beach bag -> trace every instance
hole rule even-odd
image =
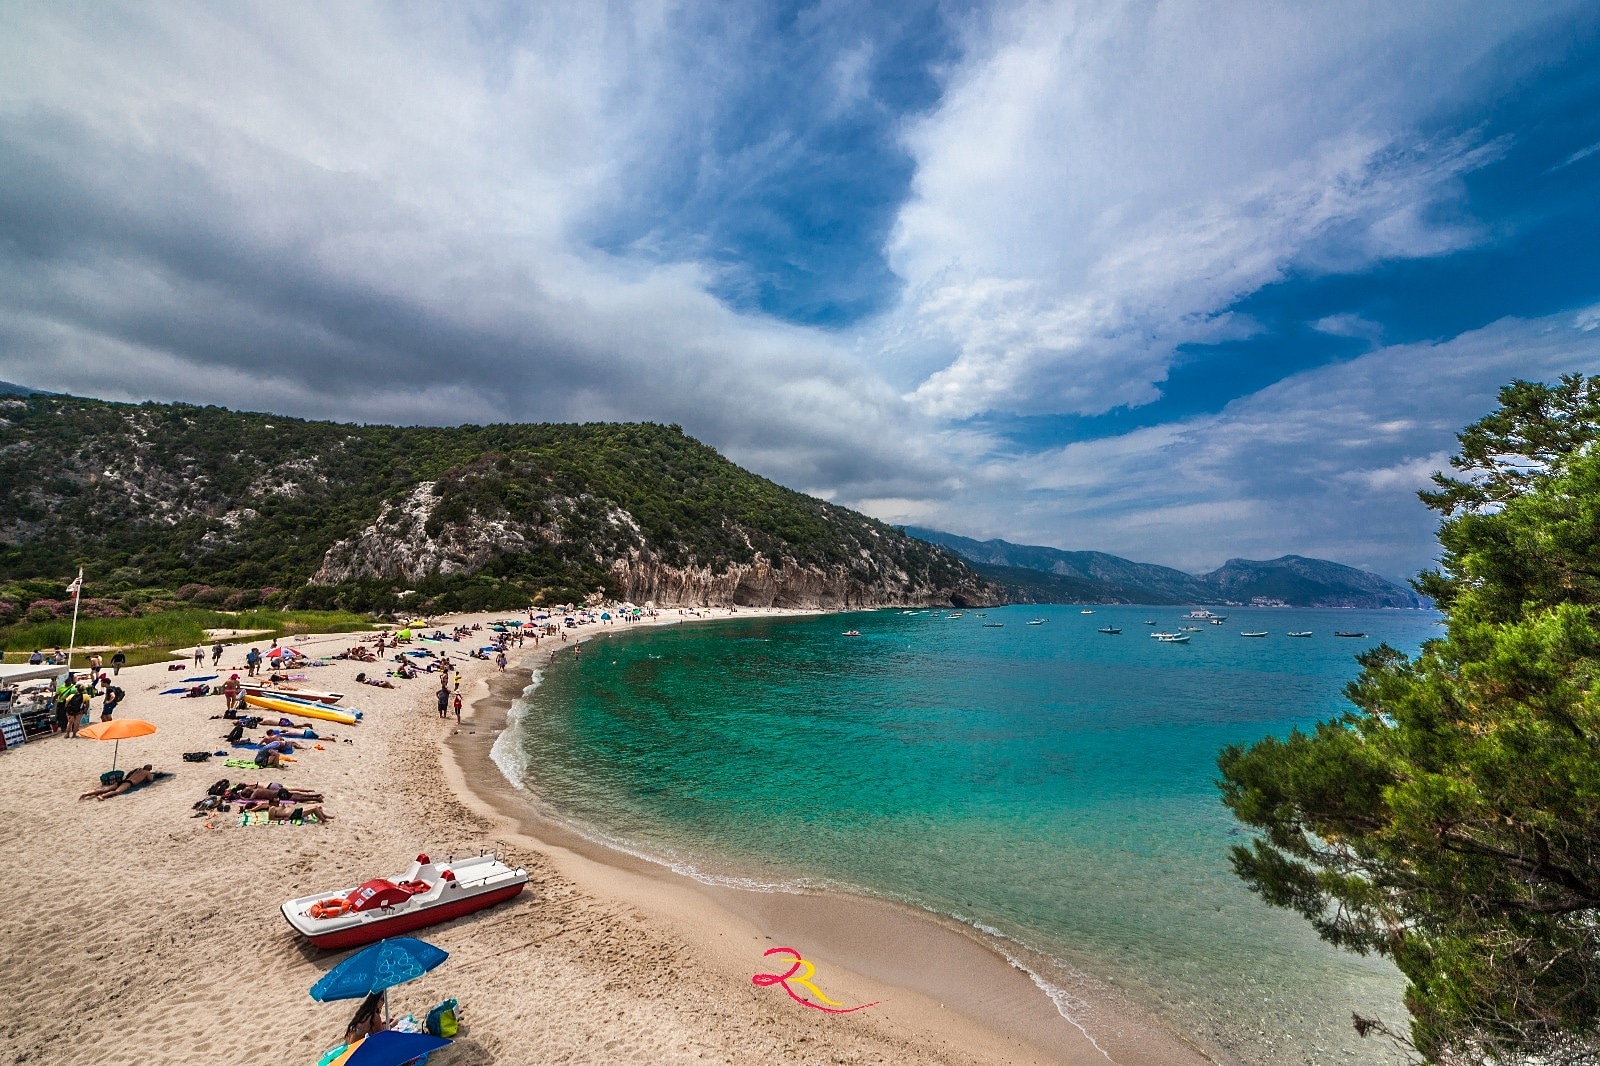
[[[124,772],[120,770],[112,770],[104,773],[100,776],[101,786],[109,786],[115,784],[120,784],[124,776]]]
[[[212,758],[212,753],[208,751],[200,751],[183,753],[181,757],[184,761],[193,762],[203,762],[208,761]]]
[[[448,1039],[456,1037],[459,1032],[458,1002],[454,997],[444,1001],[428,1012],[425,1027],[428,1033],[435,1036]]]

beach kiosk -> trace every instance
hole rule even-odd
[[[63,667],[52,665],[0,664],[0,750],[16,747],[28,740],[51,733],[50,711],[37,704],[19,705],[14,701],[15,687],[32,681],[52,679],[65,671]]]

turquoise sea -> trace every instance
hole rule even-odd
[[[932,909],[994,933],[1049,988],[1071,967],[1114,983],[1194,1039],[1242,1062],[1384,1062],[1384,1048],[1353,1036],[1350,1011],[1403,1022],[1399,975],[1385,962],[1340,953],[1320,943],[1299,918],[1261,904],[1230,873],[1226,848],[1246,839],[1217,799],[1215,759],[1218,748],[1339,714],[1358,652],[1383,640],[1409,653],[1438,631],[1436,614],[1414,611],[1228,609],[1224,626],[1187,622],[1180,607],[1053,607],[903,613],[898,611],[671,626],[619,635],[585,633],[582,656],[559,655],[523,699],[495,756],[547,809],[581,831],[703,878],[772,887],[823,886],[882,895]],[[1198,624],[1187,646],[1152,641],[1148,619],[1164,630]],[[1366,639],[1337,638],[1335,630],[1364,630]]]

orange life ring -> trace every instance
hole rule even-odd
[[[347,913],[350,909],[347,900],[340,898],[334,898],[313,903],[308,912],[313,918],[322,919],[337,917]]]

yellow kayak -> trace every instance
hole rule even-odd
[[[315,718],[347,725],[355,725],[358,719],[354,714],[329,706],[315,705],[260,695],[246,694],[244,698],[246,703],[251,706],[275,711],[287,716]]]

